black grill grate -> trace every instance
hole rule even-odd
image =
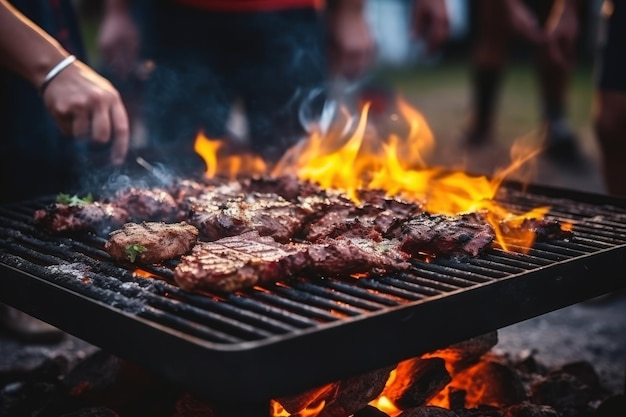
[[[506,252],[496,245],[482,256],[464,261],[441,259],[428,262],[415,261],[411,271],[383,277],[296,279],[229,295],[187,293],[172,285],[172,265],[143,269],[155,279],[147,279],[113,262],[103,249],[104,239],[93,235],[54,237],[32,226],[32,212],[49,202],[49,198],[0,207],[0,299],[88,341],[145,366],[210,397],[235,400],[239,398],[261,399],[288,394],[413,356],[626,286],[613,271],[626,267],[626,205],[621,199],[536,187],[525,193],[511,185],[499,194],[499,202],[517,214],[541,205],[551,206],[550,216],[574,223],[574,237],[570,240],[536,244],[528,254]]]

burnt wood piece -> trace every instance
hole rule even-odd
[[[526,401],[519,404],[517,404],[507,407],[502,410],[502,417],[559,417],[559,413],[556,412],[552,407],[544,405],[540,405],[534,404]]]
[[[491,351],[494,346],[498,343],[498,335],[497,331],[493,331],[480,336],[474,337],[422,356],[423,358],[432,357],[440,357],[445,359],[448,367],[451,371],[453,375],[458,372],[471,366],[476,364],[482,357]]]
[[[171,195],[165,189],[159,188],[147,188],[129,187],[117,191],[113,197],[108,202],[118,207],[124,208],[129,214],[132,220],[137,222],[146,221],[158,221],[169,222],[177,219],[179,212],[179,208],[177,203]]]
[[[296,414],[305,409],[318,404],[322,401],[326,401],[328,398],[332,398],[336,396],[339,385],[339,382],[335,382],[307,390],[295,395],[280,397],[275,400],[290,414]]]
[[[197,228],[184,222],[169,224],[161,222],[144,222],[140,223],[127,223],[120,228],[110,233],[110,237],[105,243],[104,249],[115,259],[119,261],[129,261],[144,264],[157,263],[180,256],[190,251],[197,241],[199,232]],[[132,245],[139,245],[137,249],[133,250]],[[132,253],[128,253],[130,246]]]
[[[424,213],[407,220],[401,227],[402,250],[414,257],[424,253],[436,256],[445,256],[466,255],[477,256],[488,247],[495,238],[494,229],[477,213],[473,213],[454,216],[436,215],[428,213]]]
[[[396,369],[396,377],[393,383],[385,389],[384,394],[389,399],[400,409],[405,410],[424,405],[445,387],[452,379],[446,368],[445,359],[434,357],[425,359],[418,358],[414,359],[406,360],[400,363]]]
[[[72,205],[57,203],[51,203],[44,208],[35,211],[34,216],[34,220],[35,224],[51,233],[60,233],[90,231],[99,234],[104,234],[114,228],[118,228],[130,220],[130,215],[125,209],[108,203],[95,202],[83,204]]]
[[[450,410],[444,408],[433,406],[426,406],[422,407],[419,407],[404,411],[397,417],[459,417],[456,413]]]
[[[175,267],[174,274],[175,280],[182,289],[189,291],[208,290],[215,291],[230,292],[264,283],[283,279],[302,269],[306,264],[307,260],[304,247],[277,243],[270,237],[263,237],[254,231],[235,236],[221,239],[214,242],[200,242],[192,250],[191,254],[183,256],[180,263]]]
[[[367,406],[369,402],[377,398],[383,390],[391,372],[394,368],[393,366],[375,370],[364,374],[358,375],[341,381],[338,386],[334,397],[325,399],[326,403],[323,409],[318,416],[321,417],[345,417],[350,416]]]
[[[244,197],[230,199],[224,202],[217,202],[211,198],[202,198],[191,200],[191,208],[188,221],[199,229],[202,238],[211,241],[226,237],[238,235],[248,231],[256,231],[262,236],[271,236],[279,242],[288,242],[296,235],[302,224],[303,219],[311,213],[305,208],[296,205],[275,194],[249,194]]]

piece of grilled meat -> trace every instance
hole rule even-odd
[[[203,290],[223,292],[232,292],[259,284],[285,279],[303,268],[307,264],[303,246],[281,244],[266,236],[260,236],[255,230],[236,236],[223,238],[213,242],[199,242],[192,250],[191,254],[183,256],[174,271],[175,282],[183,289],[189,291],[199,291]]]
[[[34,213],[34,223],[51,233],[59,233],[89,231],[98,234],[106,234],[109,230],[119,227],[130,220],[130,215],[125,209],[108,203],[93,202],[83,204],[71,205],[59,203],[52,203]]]
[[[248,231],[257,231],[260,236],[272,236],[276,241],[285,243],[290,241],[297,233],[301,227],[303,219],[310,214],[309,209],[292,203],[275,194],[261,194],[253,193],[243,197],[233,198],[223,202],[216,201],[212,198],[199,198],[190,200],[191,209],[189,214],[188,221],[199,229],[202,238],[211,241],[226,237],[238,235]]]
[[[146,221],[162,221],[167,222],[179,220],[177,217],[179,213],[179,208],[177,203],[174,199],[165,189],[159,188],[147,188],[129,187],[116,192],[110,203],[116,206],[121,207],[127,210],[133,220],[137,222]]]
[[[450,256],[465,255],[478,256],[495,238],[495,230],[477,213],[472,213],[455,216],[436,215],[428,213],[423,213],[403,223],[398,237],[402,240],[401,250],[413,256],[417,256],[422,253],[438,256]]]
[[[121,228],[110,233],[109,239],[105,243],[105,250],[115,259],[121,261],[130,261],[143,264],[156,263],[182,255],[190,251],[197,241],[199,234],[197,228],[185,222],[170,224],[159,222],[144,222],[140,223],[126,223]]]

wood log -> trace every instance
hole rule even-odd
[[[443,408],[432,406],[427,406],[423,407],[419,407],[408,410],[403,411],[398,417],[459,417],[456,413],[450,410]]]
[[[399,408],[403,410],[420,406],[425,404],[447,385],[451,381],[451,377],[446,369],[445,362],[442,358],[435,357],[426,359],[418,358],[406,360],[400,363],[396,369],[396,373],[394,379],[385,390],[383,394]]]
[[[382,393],[391,372],[396,366],[391,366],[360,375],[341,381],[335,398],[329,398],[323,410],[320,412],[319,417],[347,417],[366,407],[368,403],[375,399]]]
[[[452,345],[446,348],[440,349],[421,357],[441,357],[445,359],[449,371],[452,375],[475,364],[498,343],[498,335],[496,330]]]

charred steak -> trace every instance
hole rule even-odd
[[[110,237],[105,243],[105,250],[115,259],[121,261],[130,261],[144,264],[157,263],[182,255],[190,251],[197,241],[199,232],[195,227],[184,222],[169,224],[158,222],[144,222],[140,223],[126,223],[121,228],[110,233]]]
[[[179,210],[177,202],[174,199],[166,190],[158,188],[144,188],[130,187],[117,192],[111,202],[118,207],[122,207],[128,211],[133,221],[165,221],[167,222],[176,220]]]
[[[62,233],[69,232],[90,231],[99,234],[103,234],[114,228],[119,227],[131,219],[129,213],[124,209],[108,203],[93,202],[88,204],[72,205],[57,203],[52,203],[42,209],[37,210],[34,214],[34,220],[35,224],[52,233]]]
[[[478,213],[472,213],[455,216],[435,215],[428,213],[424,213],[414,217],[402,224],[400,235],[402,241],[401,250],[412,256],[416,256],[420,253],[424,253],[437,256],[446,256],[467,255],[476,256],[484,250],[495,238],[495,230]]]
[[[298,245],[289,245],[277,243],[270,237],[259,236],[256,230],[237,236],[223,238],[213,242],[200,242],[192,250],[191,254],[183,256],[180,264],[174,269],[174,279],[182,289],[189,291],[207,290],[211,291],[230,292],[260,284],[284,279],[303,268],[306,263],[303,247]]]

